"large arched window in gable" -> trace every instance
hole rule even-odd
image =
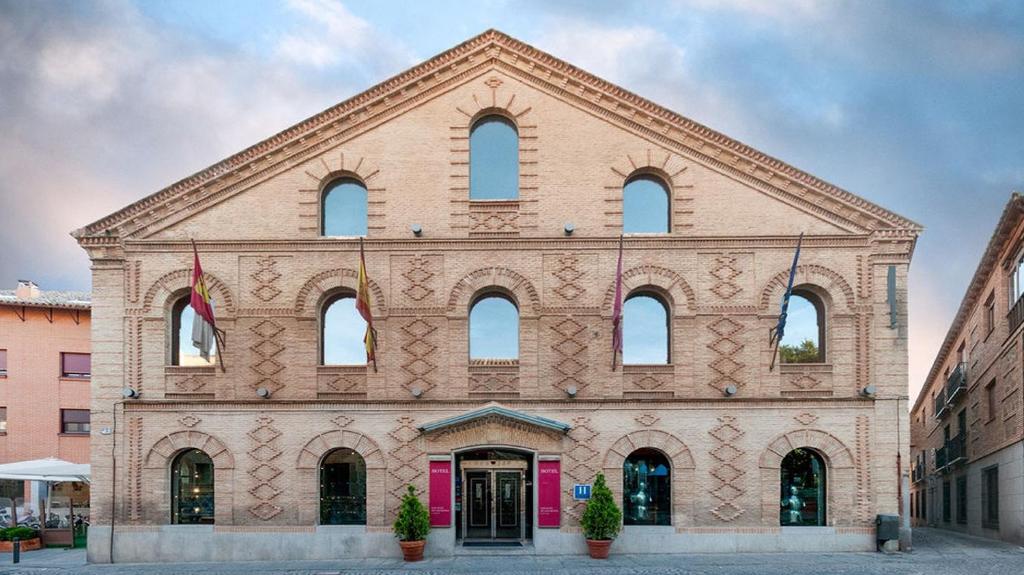
[[[355,178],[340,178],[332,181],[325,186],[321,199],[321,236],[367,236],[368,220],[368,197],[367,190],[364,184]]]
[[[355,307],[355,294],[350,292],[339,292],[324,301],[321,314],[320,345],[321,365],[366,365],[366,349],[363,341],[367,324]]]
[[[504,116],[498,115],[487,115],[476,121],[470,130],[470,200],[518,200],[519,186],[519,151],[518,132],[514,123]]]
[[[625,300],[623,307],[623,364],[668,364],[670,360],[670,352],[669,307],[659,295],[649,291],[636,291]]]
[[[210,457],[203,451],[196,449],[190,449],[181,452],[173,461],[171,467],[171,478],[172,482],[171,497],[172,524],[214,524],[214,464]]]
[[[469,315],[470,360],[490,360],[495,359],[514,360],[519,358],[519,312],[514,302],[504,295],[497,293],[487,293],[476,299],[472,304]]]
[[[200,356],[200,349],[193,344],[193,326],[195,313],[190,304],[190,294],[186,294],[175,301],[171,308],[170,337],[170,365],[179,366],[198,366],[215,365],[217,349],[214,340],[208,360]]]
[[[810,290],[795,288],[789,301],[784,336],[779,344],[780,362],[785,363],[825,363],[825,341],[826,329],[825,305],[821,298]]]
[[[630,178],[626,181],[623,190],[623,233],[668,233],[670,229],[669,198],[669,188],[661,178],[650,174],[641,174]]]

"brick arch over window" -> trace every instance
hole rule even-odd
[[[183,290],[189,290],[191,286],[192,268],[184,268],[167,273],[153,283],[147,291],[143,299],[143,308],[145,312],[153,311],[155,302],[160,308],[169,303],[170,299],[179,297]],[[204,277],[208,288],[215,303],[217,315],[233,316],[235,312],[234,298],[224,281],[204,269]]]
[[[779,522],[779,513],[781,466],[784,457],[796,448],[810,449],[821,456],[826,466],[826,485],[827,506],[826,515],[829,525],[849,526],[857,523],[854,515],[856,496],[859,489],[855,459],[850,449],[837,437],[827,432],[813,429],[801,429],[782,434],[771,441],[761,456],[759,464],[761,477],[762,525],[777,526]]]
[[[314,276],[303,285],[296,298],[294,306],[294,311],[297,316],[315,317],[318,312],[319,305],[324,295],[339,288],[349,290],[354,293],[358,291],[358,272],[347,268],[339,268],[322,272]],[[383,291],[376,282],[370,279],[369,284],[372,299],[371,304],[375,319],[388,313]]]
[[[447,307],[449,315],[468,316],[470,306],[473,298],[486,288],[495,288],[499,291],[504,290],[515,297],[521,318],[526,317],[534,317],[539,313],[540,305],[540,299],[537,290],[530,281],[518,273],[507,268],[495,267],[488,267],[471,272],[456,283],[449,296]]]
[[[300,226],[299,230],[302,237],[319,237],[322,217],[322,194],[325,187],[338,179],[349,178],[356,180],[363,184],[367,191],[367,235],[371,236],[377,231],[384,229],[386,190],[379,181],[380,170],[374,162],[357,154],[336,150],[309,161],[304,167],[304,172],[308,179],[305,186],[299,190]]]
[[[131,470],[139,483],[138,490],[142,490],[142,485],[146,485],[146,490],[156,494],[155,505],[144,505],[142,512],[144,521],[148,523],[170,523],[171,483],[171,466],[174,460],[181,452],[191,449],[199,449],[211,458],[214,466],[214,522],[223,525],[233,523],[234,458],[231,452],[222,441],[211,435],[202,432],[189,430],[173,432],[164,436],[155,442],[148,452],[144,460],[143,469]],[[145,498],[146,502],[154,499]]]
[[[623,298],[636,289],[647,287],[655,287],[666,297],[666,301],[669,305],[673,316],[684,315],[683,310],[692,311],[696,309],[695,293],[682,276],[669,269],[652,265],[644,265],[631,268],[623,272]],[[610,315],[613,309],[613,301],[615,293],[615,281],[613,280],[605,292],[601,312]]]
[[[323,458],[333,450],[345,448],[350,449],[362,457],[366,467],[366,517],[368,526],[385,526],[385,506],[386,461],[384,453],[372,439],[358,432],[347,430],[333,430],[318,435],[309,440],[300,451],[295,464],[301,502],[299,506],[299,523],[312,524],[319,521],[319,505],[320,491],[319,468]]]
[[[816,286],[828,294],[831,301],[836,304],[840,304],[846,312],[852,311],[856,304],[854,291],[846,280],[838,272],[817,264],[805,264],[797,266],[797,272],[794,279],[794,286],[805,284]],[[790,271],[788,268],[780,271],[767,282],[761,293],[760,302],[760,308],[762,312],[770,311],[771,306],[779,304],[787,286]]]
[[[633,432],[622,437],[612,444],[605,456],[603,467],[603,472],[618,504],[622,506],[623,488],[623,465],[629,455],[639,449],[654,449],[664,454],[669,460],[671,467],[671,477],[672,525],[677,527],[694,524],[694,506],[695,464],[690,450],[677,436],[664,431],[652,429]]]
[[[630,179],[644,175],[656,176],[668,186],[670,233],[687,231],[693,227],[693,182],[687,165],[681,156],[662,149],[655,148],[635,149],[618,159],[609,168],[604,184],[604,200],[606,207],[604,225],[606,229],[617,234],[623,230],[623,200],[624,186]]]
[[[153,445],[147,454],[145,461],[145,467],[153,469],[167,467],[175,456],[182,451],[188,449],[199,449],[206,453],[212,460],[216,469],[233,469],[235,465],[233,456],[224,444],[215,437],[199,431],[177,431],[164,436]]]

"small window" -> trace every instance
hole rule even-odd
[[[473,126],[470,133],[470,200],[518,200],[519,184],[519,150],[518,133],[515,125],[508,119],[499,115],[488,115],[478,120]]]
[[[666,364],[670,362],[670,320],[669,307],[660,296],[649,292],[635,292],[628,297],[623,306],[623,363],[633,365]]]
[[[962,524],[967,524],[967,477],[959,477],[956,481],[956,488],[957,494],[956,499],[957,503],[956,518],[957,523]]]
[[[780,359],[782,363],[825,363],[825,318],[823,302],[814,294],[805,290],[794,289],[789,302],[783,340],[779,344]]]
[[[515,304],[508,298],[500,294],[485,294],[476,300],[471,307],[469,317],[469,354],[471,360],[480,360],[499,359],[514,360],[519,358],[519,313]]]
[[[667,185],[659,178],[655,176],[644,174],[626,180],[623,190],[623,233],[668,233],[670,229],[669,202],[669,193]]]
[[[210,457],[202,450],[190,449],[183,452],[176,457],[171,466],[171,502],[172,524],[214,524],[214,466]]]
[[[367,324],[357,310],[355,294],[348,292],[342,292],[325,301],[321,318],[321,365],[365,365],[367,357],[364,339]]]
[[[61,354],[61,378],[84,379],[88,379],[91,375],[91,358],[90,354],[80,353],[71,353],[65,352]]]
[[[985,394],[987,409],[987,420],[991,421],[995,419],[997,415],[997,408],[998,408],[995,390],[996,386],[996,381],[994,378],[985,388]]]
[[[986,336],[994,330],[995,326],[995,307],[994,290],[986,300],[985,307],[985,312],[984,327]]]
[[[1014,306],[1024,293],[1024,250],[1018,257],[1009,277],[1009,308],[1013,308]]]
[[[623,464],[623,513],[625,525],[671,525],[671,467],[667,458],[660,451],[646,448],[632,452]]]
[[[944,481],[942,487],[942,502],[943,506],[942,513],[942,518],[943,522],[948,523],[951,521],[951,485],[950,481]]]
[[[7,430],[7,419],[6,415],[7,415],[6,407],[0,407],[0,433],[6,434]]]
[[[999,529],[999,481],[998,466],[992,466],[982,470],[982,523],[984,528]]]
[[[79,434],[86,435],[90,433],[90,411],[81,409],[61,409],[61,432],[65,434]]]
[[[7,349],[0,349],[0,377],[7,377]]]
[[[186,295],[175,302],[172,307],[171,318],[171,365],[180,366],[197,366],[216,365],[216,341],[212,345],[209,359],[205,359],[201,356],[199,348],[193,344],[193,325],[196,314],[190,304],[190,296]]]
[[[323,236],[366,236],[368,227],[368,195],[366,187],[359,181],[352,178],[341,178],[331,182],[324,188],[321,204],[321,228]]]

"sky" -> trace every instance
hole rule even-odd
[[[45,289],[89,289],[88,260],[69,232],[222,159],[492,26],[924,225],[910,272],[910,381],[912,398],[920,387],[1010,192],[1024,190],[1024,3],[985,1],[664,0],[630,3],[617,0],[404,2],[309,0],[189,0],[137,3],[122,0],[57,2],[0,0],[0,285],[10,290],[17,278],[33,279]]]

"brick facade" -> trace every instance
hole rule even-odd
[[[875,514],[897,512],[896,457],[907,437],[906,274],[918,228],[915,224],[502,35],[490,31],[209,169],[75,233],[94,261],[94,426],[118,425],[93,445],[94,528],[115,522],[120,535],[141,542],[151,532],[195,542],[169,526],[168,461],[185,446],[200,447],[215,459],[217,483],[215,535],[293,534],[305,557],[316,557],[331,534],[317,527],[316,461],[331,447],[351,447],[368,463],[367,525],[357,536],[383,535],[381,547],[345,542],[345,553],[396,554],[387,532],[398,497],[408,482],[426,491],[428,459],[475,445],[506,445],[561,459],[563,494],[561,529],[533,533],[538,552],[577,552],[581,541],[571,487],[604,471],[613,489],[621,491],[622,459],[634,448],[653,447],[669,455],[674,469],[672,527],[658,535],[676,546],[718,534],[778,550],[780,458],[797,446],[819,451],[829,466],[829,537],[871,547]],[[320,189],[338,174],[357,177],[368,187],[367,265],[380,344],[378,369],[317,366],[319,304],[337,289],[356,290],[358,241],[318,237]],[[624,180],[633,173],[657,173],[670,187],[671,232],[625,238],[624,291],[645,288],[663,295],[671,309],[671,365],[611,367],[611,316]],[[192,238],[198,243],[228,345],[222,354],[228,370],[167,366],[169,305],[189,287]],[[826,304],[828,353],[824,364],[781,366],[769,372],[768,329],[774,325],[797,238],[806,233],[797,282],[817,289]],[[515,202],[468,201],[468,132],[473,119],[491,111],[514,118],[520,135],[520,195]],[[499,364],[468,361],[468,311],[473,296],[489,288],[508,294],[520,309],[519,360]],[[424,424],[491,404],[569,424],[562,436],[497,417],[429,435],[418,430]],[[886,274],[896,270],[896,325],[891,327]],[[432,547],[450,550],[455,530],[434,529]],[[107,541],[90,540],[91,560],[109,560]],[[140,399],[120,402],[124,385],[140,391]],[[226,557],[199,545],[196,557]],[[260,386],[273,392],[270,401],[255,397]],[[142,558],[127,549],[116,549],[115,557]],[[110,501],[110,481],[117,481],[119,499]],[[116,437],[117,474],[109,450]]]

